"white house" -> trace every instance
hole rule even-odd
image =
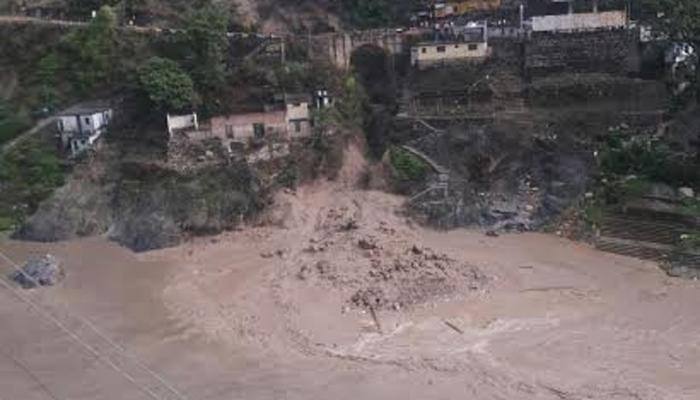
[[[90,104],[79,105],[66,110],[57,117],[57,130],[61,145],[63,149],[70,152],[71,156],[75,156],[92,147],[105,132],[112,119],[112,110],[107,104],[101,103],[94,103]]]
[[[589,31],[611,29],[621,29],[629,26],[628,10],[624,7],[602,11],[599,7],[599,0],[528,0],[532,7],[530,20],[525,23],[532,32],[558,32]],[[553,9],[558,8],[557,12],[550,14],[546,11],[548,7]],[[575,11],[576,4],[584,8],[583,10]]]
[[[490,49],[488,43],[488,28],[485,22],[470,22],[463,26],[453,27],[448,28],[446,32],[440,32],[442,36],[436,40],[431,42],[422,42],[417,44],[411,48],[411,65],[419,69],[423,69],[431,66],[465,62],[481,62],[490,56]]]
[[[312,100],[311,97],[305,94],[298,94],[294,95],[285,95],[284,100],[286,108],[285,118],[287,125],[287,131],[290,138],[296,138],[309,136],[311,133],[311,117],[310,112]]]

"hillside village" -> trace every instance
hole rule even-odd
[[[343,398],[605,399],[689,399],[698,397],[696,332],[700,259],[700,13],[693,0],[377,0],[260,0],[144,1],[0,0],[0,284],[0,317],[12,328],[0,334],[0,389],[0,398],[130,399]],[[33,304],[52,328],[41,328],[23,304]],[[90,354],[90,365],[63,349],[73,346]],[[89,386],[81,386],[89,368],[102,368]],[[37,342],[47,347],[34,357]]]
[[[92,10],[73,22],[87,30],[69,37],[75,44],[61,44],[64,52],[74,45],[106,50],[117,36],[131,35],[141,48],[162,48],[141,66],[110,67],[98,52],[84,60],[98,63],[90,74],[61,68],[60,51],[39,61],[55,70],[42,73],[43,110],[55,118],[53,152],[68,165],[85,163],[85,154],[91,154],[89,164],[119,163],[107,154],[128,145],[127,154],[146,150],[164,155],[151,167],[186,175],[242,162],[251,175],[265,182],[242,209],[224,218],[228,227],[259,208],[283,176],[286,184],[297,185],[328,165],[340,165],[328,148],[363,130],[370,152],[380,160],[406,159],[407,172],[389,168],[389,176],[369,176],[368,185],[380,182],[410,197],[409,208],[430,223],[445,227],[478,226],[486,229],[527,231],[557,224],[558,218],[586,203],[596,217],[580,216],[566,223],[564,230],[595,239],[606,249],[636,254],[646,239],[633,245],[600,233],[615,228],[602,221],[622,219],[614,210],[629,199],[599,200],[592,179],[599,175],[601,144],[604,132],[617,132],[631,142],[657,139],[664,128],[670,145],[691,155],[695,141],[691,132],[672,133],[669,110],[689,100],[697,56],[693,47],[683,42],[668,42],[644,22],[648,14],[638,5],[624,1],[593,0],[584,2],[532,0],[528,1],[438,1],[417,3],[402,15],[403,25],[355,31],[331,27],[320,33],[232,31],[236,24],[202,10],[180,29],[149,26],[129,8]],[[4,211],[7,228],[14,226],[17,237],[54,240],[72,237],[85,228],[47,228],[57,225],[72,226],[77,219],[54,221],[53,211],[35,213],[42,198],[33,198],[26,211]],[[60,2],[32,5],[27,2],[9,7],[18,15],[7,24],[23,28],[66,23],[72,9],[61,7]],[[672,203],[693,201],[696,175],[691,164],[663,166],[681,175],[664,177],[678,194],[666,199]],[[98,221],[80,221],[91,226],[85,233],[98,233],[124,217],[104,209]],[[149,146],[118,139],[104,150],[102,143],[134,129],[145,131]],[[80,85],[57,87],[55,73],[75,76]],[[164,243],[189,234],[185,223],[175,221],[179,233],[169,233]],[[477,147],[447,145],[461,136],[461,141],[486,140]],[[140,237],[138,217],[121,230]],[[58,98],[84,100],[58,111]],[[118,192],[128,178],[108,173]],[[579,120],[576,132],[560,132],[573,118]],[[665,253],[655,245],[644,251],[663,259]],[[47,210],[53,209],[63,199],[45,202]],[[106,81],[125,82],[124,87],[103,85]],[[105,95],[86,95],[83,86]],[[677,239],[659,245],[675,247]],[[130,210],[130,197],[122,197]],[[626,166],[629,172],[642,167]]]

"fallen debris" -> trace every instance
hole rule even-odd
[[[443,320],[444,323],[450,328],[461,335],[462,334],[464,334],[464,331],[462,330],[454,324],[447,320]]]
[[[38,286],[54,286],[65,277],[65,273],[59,260],[50,254],[48,254],[41,258],[29,260],[20,270],[11,274],[10,278],[25,289],[35,288]]]

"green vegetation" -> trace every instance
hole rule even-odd
[[[196,91],[202,96],[204,112],[214,112],[222,107],[221,101],[222,93],[226,83],[228,41],[226,36],[229,19],[228,12],[218,7],[210,5],[193,11],[185,22],[184,29],[177,34],[170,46],[172,53],[172,59],[176,60],[189,74],[193,80]]]
[[[7,153],[0,157],[0,190],[3,194],[0,198],[0,219],[5,230],[14,224],[18,224],[35,211],[41,202],[51,194],[55,189],[63,184],[66,167],[62,160],[56,155],[55,149],[39,139],[32,138],[24,141]]]
[[[140,85],[156,108],[163,111],[181,111],[191,107],[194,102],[195,95],[192,79],[180,67],[178,64],[171,60],[157,57],[153,57],[140,69],[139,74]]]
[[[421,4],[421,0],[404,0],[400,1],[382,0],[341,0],[345,18],[353,27],[362,28],[379,28],[394,25],[400,25],[405,24],[408,20],[411,12],[417,5]]]
[[[700,49],[700,3],[696,0],[643,0],[641,5],[645,12],[645,16],[649,16],[645,22],[651,24],[657,31],[664,32],[671,40],[686,42],[693,44],[696,50]],[[700,100],[700,68],[696,68],[696,75],[693,81],[697,99]],[[696,58],[696,65],[698,61]]]
[[[679,250],[684,251],[700,251],[700,233],[693,233],[687,234],[682,236],[680,241],[678,245]]]
[[[113,10],[107,6],[103,6],[99,11],[95,19],[91,21],[87,29],[75,31],[67,37],[68,48],[70,52],[69,58],[73,67],[74,84],[82,93],[101,85],[109,85],[113,82],[116,59],[116,37],[117,19]]]
[[[347,127],[353,129],[362,129],[367,109],[368,99],[363,86],[352,76],[348,76],[345,80],[342,93],[336,104],[336,109],[341,123]]]
[[[344,5],[349,14],[350,20],[353,25],[364,28],[385,26],[389,23],[390,15],[389,6],[385,0],[344,0]]]
[[[700,218],[700,200],[696,198],[688,198],[683,200],[681,208],[682,212],[685,214],[693,216]]]
[[[426,178],[429,168],[424,162],[414,155],[403,149],[394,146],[390,151],[390,162],[396,173],[398,181],[420,181]]]
[[[700,40],[700,4],[695,0],[643,0],[642,5],[647,15],[661,16],[659,17],[650,18],[647,22],[651,23],[658,29],[669,34],[671,38],[679,40],[688,40],[695,41]]]
[[[596,203],[589,203],[584,207],[583,212],[583,218],[586,223],[591,227],[596,227],[601,225],[603,219],[604,213],[604,208],[600,205]]]
[[[39,60],[37,67],[36,77],[40,86],[40,101],[43,106],[50,110],[56,106],[57,100],[57,92],[56,88],[58,83],[58,76],[61,65],[61,61],[56,52],[51,52]]]
[[[7,104],[0,99],[0,145],[8,142],[29,128],[30,124],[27,118],[12,112]]]
[[[644,180],[666,183],[670,185],[680,186],[685,185],[696,186],[700,181],[700,169],[696,161],[692,159],[686,154],[672,152],[666,143],[660,139],[647,136],[640,136],[625,138],[618,132],[614,132],[609,136],[606,144],[601,152],[600,161],[601,170],[605,175],[618,176],[634,175]]]

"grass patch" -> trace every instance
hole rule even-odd
[[[422,160],[406,150],[396,147],[392,147],[390,151],[390,158],[391,164],[395,171],[398,179],[402,181],[420,181],[425,179],[429,171],[429,167]]]
[[[17,114],[12,111],[6,103],[0,100],[0,146],[13,139],[19,135],[30,127],[30,121],[25,117],[20,114]]]
[[[57,188],[63,185],[65,175],[68,169],[66,164],[56,153],[54,148],[48,143],[39,138],[30,138],[0,157],[0,190],[2,194],[0,198],[0,228],[4,227],[8,230],[11,225],[19,223],[27,216],[35,212],[41,202],[45,199]]]
[[[695,233],[687,234],[682,237],[678,247],[682,251],[700,251],[700,233]]]
[[[0,216],[0,232],[9,231],[13,229],[14,227],[14,219],[10,217],[2,216]]]
[[[14,117],[8,119],[0,120],[0,146],[8,142],[18,136],[23,132],[29,128],[29,123],[19,118]]]
[[[693,198],[688,198],[683,200],[681,207],[681,212],[687,215],[695,216],[696,217],[700,217],[700,200]]]
[[[589,203],[591,204],[586,205],[583,212],[584,221],[591,227],[598,227],[602,225],[604,210],[603,206],[593,203]]]

